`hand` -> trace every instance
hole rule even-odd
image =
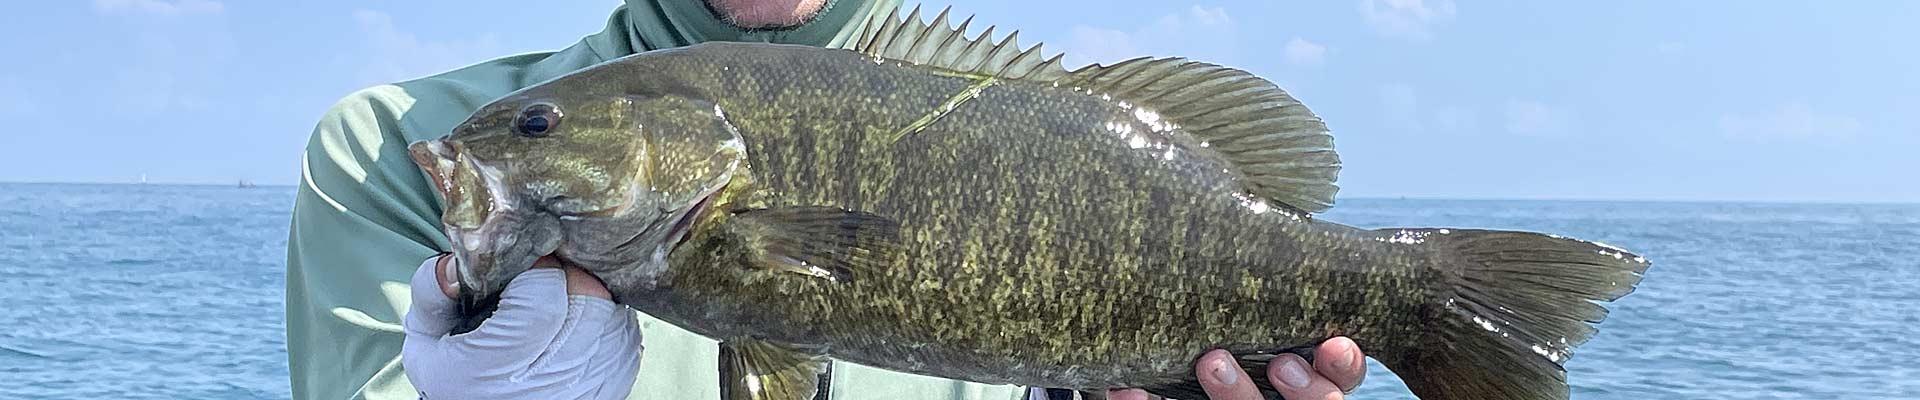
[[[1315,350],[1314,364],[1308,366],[1303,358],[1293,354],[1281,354],[1270,363],[1264,377],[1288,400],[1340,400],[1363,381],[1366,370],[1363,353],[1351,339],[1337,337],[1321,343]],[[1262,400],[1263,398],[1249,377],[1226,351],[1214,350],[1203,355],[1195,364],[1195,371],[1201,385],[1211,400]],[[1110,391],[1109,400],[1149,400],[1150,394],[1137,389]]]
[[[459,290],[453,279],[451,257],[440,256],[424,262],[412,277],[412,303],[404,321],[405,337],[401,358],[406,376],[423,399],[516,398],[589,399],[623,399],[629,394],[637,372],[642,348],[640,331],[634,313],[612,302],[609,292],[597,278],[575,267],[560,267],[555,259],[543,258],[533,268],[515,277],[503,291],[498,309],[475,330],[458,335],[448,335],[458,318],[454,301]]]

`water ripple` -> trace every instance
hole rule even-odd
[[[1575,399],[1737,399],[1920,398],[1920,307],[1920,206],[1363,200],[1347,200],[1325,219],[1362,227],[1441,226],[1542,231],[1607,242],[1646,255],[1656,263],[1637,292],[1614,305],[1598,336],[1581,348],[1567,365]],[[0,277],[0,345],[0,398],[127,398],[288,399],[282,315],[283,262],[290,188],[239,189],[218,187],[0,184]],[[1371,375],[1356,399],[1411,399],[1400,379],[1370,360]]]

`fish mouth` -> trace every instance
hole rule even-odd
[[[446,201],[453,190],[453,176],[458,158],[458,151],[443,140],[424,140],[414,142],[408,145],[408,153],[413,162],[419,167],[434,186],[436,194],[441,196],[441,200]]]
[[[455,264],[453,270],[465,306],[476,310],[482,297],[495,295],[508,279],[532,264],[536,257],[525,254],[531,252],[550,253],[557,236],[558,225],[526,210],[518,209],[497,194],[501,193],[498,171],[488,170],[467,155],[461,142],[446,138],[411,142],[407,147],[412,162],[419,167],[443,206],[440,218],[442,232],[448,240]]]

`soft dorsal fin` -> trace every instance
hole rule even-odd
[[[1159,116],[1223,156],[1246,182],[1250,193],[1306,212],[1322,212],[1333,206],[1338,188],[1336,182],[1341,163],[1326,125],[1300,102],[1270,82],[1240,70],[1181,58],[1139,58],[1108,66],[1093,65],[1077,70],[1057,82],[1062,87],[1075,87],[1112,96],[1157,111]]]
[[[965,35],[971,16],[956,29],[948,25],[949,10],[942,10],[932,23],[922,23],[918,6],[903,20],[896,12],[879,14],[885,21],[870,21],[868,32],[853,49],[873,57],[905,61],[968,74],[1040,82],[1109,96],[1155,113],[1160,119],[1221,155],[1233,168],[1251,194],[1304,212],[1315,213],[1332,208],[1338,190],[1337,179],[1341,164],[1326,125],[1304,105],[1271,82],[1238,69],[1176,57],[1131,59],[1109,66],[1094,64],[1070,72],[1061,65],[1062,54],[1043,58],[1042,45],[1020,50],[1015,32],[996,43],[992,41],[993,27],[972,39]]]

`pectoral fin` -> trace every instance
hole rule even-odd
[[[749,338],[740,338],[722,342],[719,354],[720,398],[724,400],[811,400],[823,392],[823,376],[830,371],[828,358],[820,354]]]
[[[891,263],[899,245],[899,225],[890,219],[873,214],[832,207],[811,206],[743,211],[735,215],[730,222],[730,227],[751,249],[751,263],[756,267],[813,276],[837,282],[850,281],[865,272],[884,268]]]

